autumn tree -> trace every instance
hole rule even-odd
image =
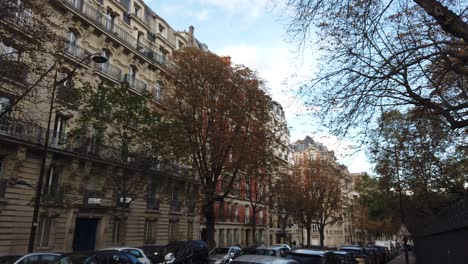
[[[387,179],[389,187],[397,191],[401,188],[403,203],[403,211],[411,227],[417,227],[416,223],[421,223],[434,213],[435,208],[440,207],[453,200],[466,196],[466,185],[468,181],[466,169],[466,145],[464,141],[465,136],[463,132],[450,130],[439,118],[435,117],[431,119],[419,117],[428,114],[419,109],[412,109],[407,114],[396,111],[384,113],[380,119],[380,128],[373,136],[371,157],[376,163],[375,170],[382,178]]]
[[[173,118],[180,121],[184,132],[181,136],[187,141],[190,158],[190,162],[197,174],[201,186],[202,202],[201,212],[205,218],[206,232],[209,245],[214,247],[214,226],[215,222],[214,207],[215,201],[222,201],[229,193],[235,181],[239,179],[239,171],[246,170],[245,161],[252,155],[251,148],[257,143],[255,131],[265,125],[263,117],[269,106],[269,98],[260,87],[260,81],[253,71],[243,66],[232,65],[224,59],[212,53],[192,48],[185,48],[174,53],[174,61],[177,66],[172,73],[175,77],[173,85],[169,90],[171,105],[170,110],[173,114]],[[225,182],[225,187],[220,194],[215,190],[221,179]]]
[[[314,0],[310,1],[288,0],[287,4],[291,12],[284,12],[292,15],[289,31],[304,47],[317,42],[323,55],[317,74],[304,84],[298,92],[310,109],[321,109],[315,112],[337,133],[345,134],[354,128],[359,128],[361,132],[367,132],[380,113],[397,109],[404,112],[413,107],[425,109],[426,118],[437,114],[452,129],[462,128],[468,126],[467,82],[468,70],[465,62],[467,57],[468,29],[466,3],[462,1],[417,0],[409,1],[392,0],[380,1],[365,1],[357,0],[335,1]]]

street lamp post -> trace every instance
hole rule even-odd
[[[94,62],[99,63],[104,63],[108,60],[99,53],[95,53],[87,56],[80,60],[73,70],[64,78],[57,82],[57,72],[55,72],[53,85],[52,90],[48,116],[47,125],[42,154],[41,161],[40,173],[35,190],[35,194],[34,207],[32,221],[30,230],[30,234],[28,246],[28,252],[33,252],[36,232],[36,230],[39,224],[38,221],[40,205],[42,193],[42,188],[44,180],[44,175],[46,168],[47,152],[48,152],[50,132],[51,122],[53,112],[55,97],[56,89],[58,85],[63,84],[67,80],[72,77],[75,72],[80,65],[87,59],[91,58]],[[55,67],[57,64],[56,62],[51,68]],[[31,89],[27,91],[31,92]]]

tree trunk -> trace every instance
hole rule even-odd
[[[311,238],[311,225],[306,225],[307,237],[307,246],[310,246]]]
[[[203,213],[206,220],[205,222],[206,228],[206,237],[207,241],[206,241],[210,249],[216,247],[216,245],[214,237],[215,224],[214,207],[214,200],[212,199],[207,199],[205,206],[204,205]]]
[[[319,225],[318,228],[319,226],[320,242],[320,246],[323,247],[324,245],[324,233],[325,225]]]

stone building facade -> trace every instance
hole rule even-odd
[[[147,171],[154,180],[147,194],[141,195],[141,199],[123,198],[111,192],[103,179],[105,173],[117,173],[121,164],[109,154],[103,145],[99,150],[90,145],[92,140],[72,144],[65,139],[74,122],[74,113],[61,108],[70,98],[63,95],[75,85],[86,83],[95,84],[105,81],[116,84],[126,82],[135,94],[146,92],[152,94],[154,107],[164,109],[164,88],[169,78],[168,68],[172,66],[170,59],[173,50],[189,45],[207,50],[207,46],[195,39],[193,26],[186,32],[177,32],[141,0],[51,0],[43,3],[50,11],[50,18],[60,24],[57,34],[64,39],[63,51],[59,59],[61,66],[54,69],[60,77],[63,69],[71,70],[76,67],[75,78],[58,86],[51,121],[51,131],[46,131],[50,101],[47,96],[54,81],[48,75],[34,93],[37,98],[44,96],[43,100],[31,100],[20,107],[32,117],[27,120],[14,118],[12,113],[0,120],[0,254],[25,252],[27,248],[33,211],[35,188],[40,173],[41,161],[46,133],[50,136],[45,166],[44,183],[35,243],[35,251],[50,251],[65,252],[75,250],[97,249],[117,245],[140,246],[144,244],[165,244],[172,240],[199,239],[201,231],[196,206],[188,196],[196,192],[197,184],[187,168],[174,164],[164,164]],[[24,85],[12,76],[2,76],[0,90],[0,109],[6,109],[18,96],[11,91],[24,89]],[[15,43],[0,43],[1,55],[20,49]],[[97,52],[108,59],[103,65],[91,62],[85,58]],[[3,30],[18,30],[13,21],[1,21]],[[46,57],[43,62],[52,66],[52,59]],[[10,62],[8,57],[2,55],[2,63]],[[34,17],[34,12],[28,11],[28,16]],[[32,74],[24,78],[39,78]],[[17,34],[27,34],[19,30]]]

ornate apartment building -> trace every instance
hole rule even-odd
[[[326,159],[332,161],[336,164],[337,168],[341,171],[340,186],[342,197],[342,201],[341,220],[325,227],[324,245],[334,247],[354,242],[353,238],[355,237],[351,219],[352,215],[350,211],[353,200],[356,193],[354,190],[353,178],[344,165],[341,165],[335,162],[335,157],[333,152],[328,150],[322,143],[314,141],[311,137],[307,136],[303,140],[299,140],[292,144],[294,162],[295,166],[301,166],[310,160],[321,159]],[[311,230],[311,245],[320,245],[320,238],[318,226],[313,223]],[[304,233],[303,236],[305,237],[308,235]]]
[[[0,119],[0,254],[22,252],[27,250],[33,211],[35,188],[40,172],[46,134],[50,136],[44,171],[45,175],[34,250],[65,252],[75,250],[97,249],[114,245],[140,246],[144,244],[164,244],[172,240],[199,239],[201,231],[196,206],[188,196],[196,192],[197,185],[187,168],[174,164],[159,164],[146,171],[154,180],[144,200],[121,197],[110,191],[104,178],[105,173],[119,173],[120,162],[106,146],[94,147],[92,138],[79,142],[69,142],[66,137],[74,123],[74,113],[59,107],[70,102],[69,91],[75,85],[86,83],[95,84],[105,81],[118,85],[125,82],[134,93],[148,92],[152,94],[154,107],[164,109],[164,87],[169,77],[167,68],[173,67],[170,58],[173,51],[184,46],[194,46],[204,50],[208,47],[195,39],[193,26],[186,32],[176,31],[154,12],[141,0],[51,0],[42,2],[50,11],[50,19],[61,26],[57,34],[65,40],[60,58],[60,67],[54,67],[52,58],[44,57],[42,62],[53,70],[20,106],[29,119],[18,119],[14,112]],[[40,78],[32,74],[17,76],[2,74],[0,81],[0,110],[7,109],[20,94],[16,91],[25,91],[25,80]],[[56,88],[55,105],[51,112],[51,130],[47,131],[50,101],[50,88],[53,84],[53,72],[61,76],[76,67],[75,78],[62,83]],[[19,57],[5,54],[21,54],[21,46],[16,43],[0,43],[0,57],[3,65],[18,65]],[[26,34],[16,19],[2,19],[0,28],[14,34]],[[102,64],[89,62],[86,58],[96,52],[108,60]],[[18,11],[17,18],[34,20],[34,10]],[[21,6],[21,1],[10,1]]]

